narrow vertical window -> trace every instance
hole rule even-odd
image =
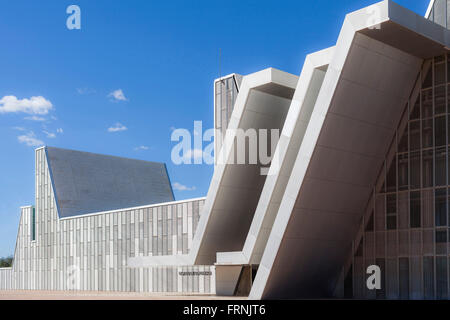
[[[423,271],[424,291],[425,299],[434,299],[434,257],[430,257],[426,256],[428,257],[423,257]]]
[[[31,211],[31,231],[31,241],[35,241],[36,239],[36,221],[35,212],[35,208],[33,207]]]
[[[399,258],[399,281],[400,299],[409,299],[409,258],[407,257],[402,257],[404,258]]]
[[[436,189],[435,192],[435,226],[439,226],[438,227],[447,225],[447,200],[446,189]]]
[[[448,296],[447,291],[447,261],[447,257],[436,257],[436,285],[437,299],[447,299]]]
[[[386,223],[387,225],[387,230],[393,230],[397,229],[397,199],[396,194],[389,194],[391,195],[387,195],[387,210],[386,208],[387,219]]]
[[[401,190],[408,190],[409,186],[409,182],[408,175],[409,171],[408,170],[409,165],[408,164],[409,160],[409,156],[408,153],[404,153],[406,154],[399,154],[398,157],[398,189]]]
[[[410,227],[413,228],[420,228],[421,224],[421,199],[420,192],[411,192],[410,195]]]

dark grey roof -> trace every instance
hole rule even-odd
[[[91,213],[173,201],[174,197],[165,164],[161,163],[143,161],[77,151],[62,149],[51,147],[46,147],[47,156],[60,216],[62,218]]]

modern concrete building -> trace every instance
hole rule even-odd
[[[424,18],[390,1],[386,0],[346,15],[336,46],[306,56],[300,76],[270,68],[245,76],[234,74],[215,81],[215,126],[222,134],[216,141],[216,166],[206,198],[174,202],[167,173],[163,165],[50,148],[36,150],[36,205],[23,208],[13,268],[0,270],[0,289],[95,290],[216,293],[222,295],[249,295],[249,299],[289,298],[435,299],[448,299],[450,292],[449,232],[450,162],[450,29],[450,0],[432,0]],[[238,164],[239,131],[274,129],[282,132],[270,161]],[[371,265],[379,268],[380,286],[374,289],[366,285]],[[250,144],[243,159],[251,158]],[[257,154],[267,146],[257,143]]]
[[[9,269],[0,269],[0,289],[51,290],[76,290],[170,292],[214,292],[214,274],[210,271],[211,267],[196,267],[127,268],[127,260],[130,256],[149,255],[159,255],[188,252],[193,234],[205,199],[196,199],[185,201],[174,201],[172,190],[164,164],[133,160],[54,148],[47,147],[36,150],[36,205],[22,208],[13,267]]]

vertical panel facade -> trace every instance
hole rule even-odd
[[[127,267],[127,259],[133,257],[157,255],[187,254],[205,199],[197,199],[107,212],[61,219],[59,218],[45,148],[36,150],[36,207],[22,207],[20,223],[13,265],[13,269],[0,269],[0,289],[111,291],[155,292],[186,292],[215,293],[215,282],[210,280],[214,275],[214,266],[190,266],[185,268],[187,273],[181,272],[178,267],[133,268]],[[180,287],[183,281],[190,282],[192,286]]]
[[[354,252],[350,267],[346,267],[346,279],[352,279],[352,285],[347,287],[346,296],[369,299],[448,299],[449,295],[449,194],[449,184],[450,178],[448,153],[450,138],[449,100],[450,96],[450,56],[440,56],[424,62],[416,87],[406,108],[403,120],[400,124],[389,154],[381,171],[377,186],[361,227],[360,236],[354,241]],[[368,290],[366,284],[367,277],[366,268],[371,264],[379,265],[382,273],[382,290]]]
[[[448,0],[435,0],[429,16],[428,19],[446,28],[449,28],[450,24],[450,1]]]
[[[216,80],[214,84],[214,99],[215,132],[220,133],[221,137],[215,137],[215,158],[220,151],[225,135],[234,107],[242,80],[242,76],[237,74],[233,74]]]

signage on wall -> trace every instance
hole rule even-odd
[[[202,275],[207,276],[211,276],[212,274],[212,272],[210,271],[183,271],[178,273],[180,274],[178,275],[183,276],[198,276]]]

